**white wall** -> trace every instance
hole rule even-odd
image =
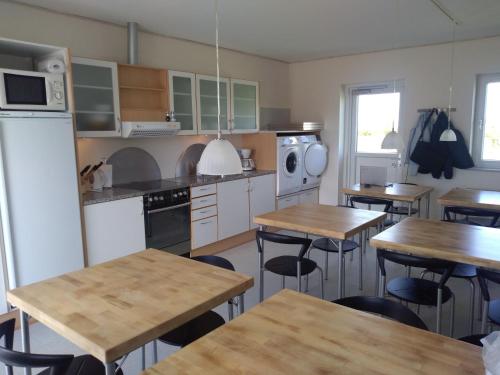
[[[400,126],[403,138],[407,141],[410,129],[414,126],[418,116],[417,109],[424,107],[447,107],[450,70],[450,45],[446,44],[357,55],[290,64],[290,77],[292,117],[294,121],[311,120],[322,121],[327,125],[323,135],[324,140],[330,147],[329,168],[323,179],[320,194],[320,202],[336,204],[339,196],[339,183],[342,177],[342,154],[341,145],[343,122],[343,85],[399,79],[405,79],[404,101],[402,109],[402,122]],[[454,77],[454,95],[453,106],[458,108],[452,118],[456,127],[461,130],[469,145],[472,132],[472,124],[475,80],[478,73],[500,72],[500,37],[456,43]],[[455,169],[453,180],[437,180],[427,175],[419,175],[408,180],[435,188],[433,199],[455,186],[477,188],[500,189],[500,172]],[[435,216],[439,211],[437,203],[432,202]]]
[[[0,1],[0,37],[10,38],[40,43],[69,47],[74,56],[93,58],[125,63],[127,54],[126,28],[92,20],[49,12],[41,9],[14,3]],[[223,49],[220,53],[222,76],[260,81],[260,107],[289,108],[289,64]],[[139,36],[139,62],[144,65],[205,74],[215,74],[215,48],[210,46],[141,32]],[[150,140],[113,140],[93,139],[79,140],[78,144],[80,165],[95,161],[123,147],[132,146],[142,147],[154,155],[161,167],[164,178],[172,176],[178,156],[189,144],[199,141],[207,142],[209,137],[189,137],[184,136]],[[239,137],[235,135],[232,139],[239,145]]]

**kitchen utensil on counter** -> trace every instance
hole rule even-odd
[[[240,150],[241,158],[244,159],[249,159],[252,151],[251,149],[243,148],[241,149]]]
[[[255,164],[253,160],[249,158],[245,158],[247,159],[241,159],[242,167],[243,171],[251,171],[255,169]]]
[[[80,172],[80,176],[83,177],[88,170],[90,169],[91,165],[92,164],[89,164],[85,166]]]

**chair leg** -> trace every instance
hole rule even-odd
[[[320,284],[321,294],[321,298],[324,299],[324,285],[323,274],[323,270],[318,266],[317,268],[320,274]]]
[[[490,302],[485,300],[483,304],[482,320],[481,327],[481,333],[487,333],[486,328],[486,326],[488,319],[489,303]]]
[[[283,290],[285,287],[285,276],[282,276],[282,283],[281,284]]]
[[[141,348],[141,362],[142,370],[144,371],[146,367],[146,348],[147,347],[143,346]]]
[[[309,274],[307,274],[306,277],[305,288],[305,292],[308,292],[309,288]],[[310,255],[311,249],[310,247],[307,252],[307,259],[310,259]]]
[[[411,266],[408,266],[407,268],[406,266],[407,278],[411,278]]]
[[[325,251],[325,280],[328,280],[328,259],[329,255],[328,257],[329,252],[327,251]]]
[[[363,250],[362,252],[363,244],[363,232],[360,232],[359,237],[359,269],[358,271],[359,275],[358,276],[359,290],[363,290]]]
[[[346,284],[345,280],[346,276],[345,267],[345,254],[342,258],[342,273],[343,277],[342,284],[342,296],[345,297]]]
[[[437,293],[437,299],[436,318],[436,333],[440,334],[441,330],[441,322],[442,302],[442,289],[440,288],[438,288]]]
[[[475,285],[472,279],[465,279],[469,282],[470,288],[470,319],[469,334],[472,335],[473,333],[475,314]]]
[[[451,310],[450,315],[450,337],[453,337],[454,333],[454,323],[455,305],[455,297],[453,293],[452,295],[452,301],[451,299],[452,304],[450,307]]]

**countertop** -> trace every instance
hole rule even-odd
[[[102,189],[104,190],[100,192],[89,191],[83,194],[83,204],[88,205],[129,198],[145,195],[145,194],[173,188],[178,188],[193,187],[247,178],[276,173],[274,170],[253,170],[255,171],[243,172],[242,174],[225,176],[226,177],[214,176],[189,176],[165,179],[161,180],[160,187],[156,187],[148,189],[136,189],[120,186]]]

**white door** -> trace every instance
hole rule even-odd
[[[218,227],[218,239],[221,240],[244,232],[249,230],[249,183],[248,179],[239,179],[241,180],[230,181],[217,184]]]
[[[144,250],[146,246],[145,237],[143,202],[143,196],[84,206],[85,226],[86,231],[87,247],[88,265],[91,266]]]
[[[385,135],[391,131],[392,127],[398,132],[402,92],[402,82],[398,81],[372,85],[360,85],[347,88],[347,114],[346,118],[345,159],[348,163],[345,177],[346,185],[351,185],[359,182],[359,172],[361,166],[378,166],[387,168],[387,182],[400,182],[402,178],[402,170],[400,157],[402,150],[390,150],[382,149],[381,145]]]
[[[272,174],[250,178],[249,192],[250,208],[250,230],[259,227],[254,222],[254,217],[275,210],[275,175]]]

